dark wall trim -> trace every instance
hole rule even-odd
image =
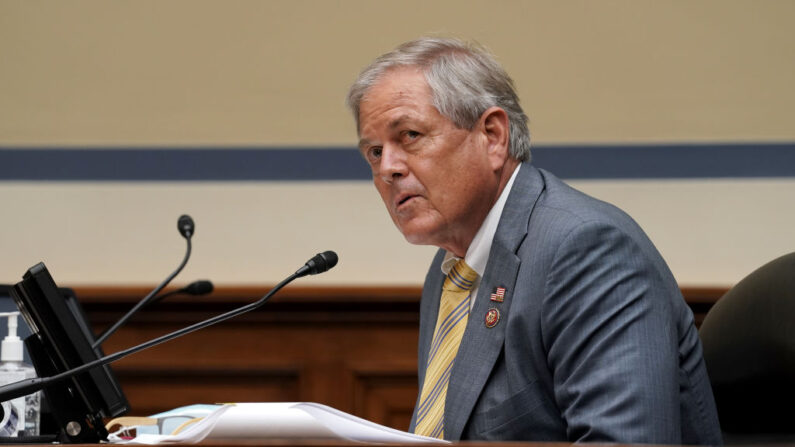
[[[703,144],[693,143],[689,144],[610,145],[553,146],[540,148],[534,152],[535,165],[547,168],[558,176],[569,179],[658,179],[795,177],[795,143],[743,143]]]
[[[132,148],[39,148],[0,148],[0,180],[57,181],[314,181],[337,180],[370,180],[370,171],[356,149],[344,148],[239,148],[235,147],[177,148],[136,147]]]
[[[303,147],[297,148],[255,147],[146,147],[0,147],[0,181],[347,181],[370,180],[370,171],[356,149],[341,147]],[[534,164],[567,179],[658,179],[795,177],[795,142],[777,143],[703,143],[610,145],[559,145],[534,147]]]

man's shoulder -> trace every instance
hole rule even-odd
[[[523,165],[514,188],[520,191],[506,206],[515,207],[533,206],[532,212],[529,216],[531,222],[544,223],[549,220],[555,221],[557,225],[570,226],[578,226],[588,223],[601,223],[610,225],[635,227],[637,225],[628,214],[614,205],[589,195],[573,187],[550,172],[529,164]]]
[[[654,270],[667,272],[666,279],[670,276],[667,266],[649,237],[636,221],[625,212],[612,204],[598,199],[574,188],[547,171],[538,168],[539,176],[544,180],[544,188],[535,205],[527,223],[527,236],[524,240],[525,252],[537,257],[541,253],[545,253],[549,256],[572,250],[582,251],[587,247],[620,247],[638,255],[655,266]],[[586,259],[579,255],[577,259]]]

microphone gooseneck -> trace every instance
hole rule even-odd
[[[98,359],[52,376],[28,379],[0,387],[0,402],[6,401],[29,394],[97,367],[116,361],[129,355],[215,324],[256,309],[265,304],[270,297],[294,280],[305,275],[321,273],[334,267],[338,259],[336,254],[330,250],[313,257],[298,271],[279,283],[265,295],[257,301],[203,321],[124,350]],[[309,270],[315,267],[308,267],[310,262],[318,269],[313,273],[298,273],[305,269]]]
[[[181,235],[186,239],[187,247],[186,252],[182,261],[175,271],[170,274],[163,282],[149,293],[121,318],[109,328],[104,331],[92,344],[92,348],[95,349],[100,346],[108,337],[114,333],[133,315],[148,303],[180,273],[187,263],[191,253],[192,248],[191,239],[195,229],[195,225],[192,218],[186,214],[179,217],[177,227]]]

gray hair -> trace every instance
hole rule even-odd
[[[505,110],[509,119],[509,154],[520,161],[530,161],[530,134],[527,124],[528,119],[521,107],[512,80],[491,54],[484,48],[455,39],[421,38],[403,44],[392,51],[381,56],[362,71],[348,92],[346,103],[353,113],[358,130],[360,129],[359,114],[361,101],[369,89],[379,81],[382,76],[391,70],[402,67],[418,67],[422,70],[432,93],[432,101],[437,110],[460,128],[472,129],[482,115],[489,107],[496,106]]]

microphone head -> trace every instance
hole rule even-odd
[[[188,215],[183,215],[179,217],[177,227],[181,235],[186,239],[191,238],[194,233],[195,229],[195,225],[193,219]]]
[[[212,282],[208,280],[198,280],[191,283],[183,289],[185,293],[196,296],[208,294],[214,290],[214,286]]]
[[[300,276],[313,275],[325,272],[334,267],[338,261],[338,255],[333,251],[325,251],[316,255],[308,261],[306,263],[297,273]]]

